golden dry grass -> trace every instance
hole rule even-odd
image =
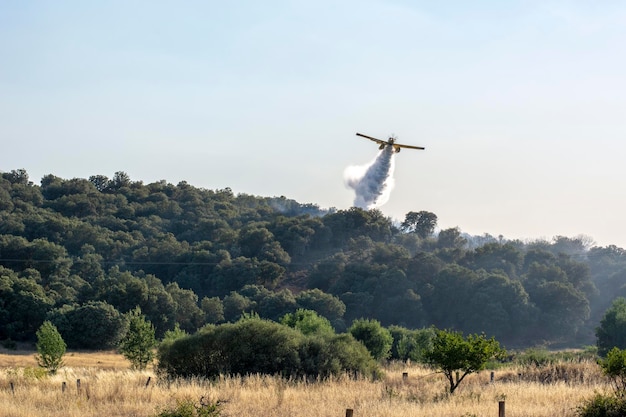
[[[97,367],[103,369],[128,369],[131,363],[121,355],[113,351],[83,352],[68,351],[63,357],[63,361],[67,367]],[[0,368],[15,367],[37,367],[37,362],[35,358],[35,353],[31,350],[20,350],[14,351],[0,348]]]
[[[197,402],[202,397],[213,401],[222,400],[222,416],[293,417],[344,417],[348,408],[353,409],[355,417],[382,417],[415,416],[443,417],[498,416],[498,401],[506,400],[506,417],[531,417],[574,416],[576,405],[596,392],[608,392],[610,389],[595,363],[559,364],[547,368],[509,369],[495,371],[495,382],[491,384],[489,370],[466,378],[453,396],[445,395],[446,383],[441,375],[419,366],[391,365],[385,371],[385,377],[378,381],[339,378],[323,382],[289,381],[268,376],[225,377],[215,382],[201,380],[159,381],[151,371],[141,372],[131,371],[123,358],[111,352],[86,354],[76,352],[66,360],[77,365],[63,367],[56,376],[42,376],[35,371],[32,353],[11,356],[0,352],[0,417],[52,416],[85,417],[117,416],[134,417],[154,416],[165,407],[173,406],[177,400],[191,399]],[[66,391],[62,392],[62,383],[66,381]],[[408,372],[408,378],[401,377],[403,372]],[[80,391],[75,382],[81,380]],[[152,382],[145,387],[149,376]]]

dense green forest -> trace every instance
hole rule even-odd
[[[346,210],[324,209],[282,197],[261,197],[234,193],[228,188],[210,191],[181,182],[176,185],[163,181],[148,184],[131,180],[125,172],[116,172],[111,179],[99,174],[86,179],[64,179],[48,174],[35,185],[23,169],[0,174],[0,340],[31,341],[44,320],[51,320],[59,329],[70,348],[100,349],[115,346],[122,334],[123,314],[138,307],[154,325],[159,337],[177,326],[190,333],[205,325],[236,321],[244,312],[275,320],[300,308],[313,310],[330,321],[337,331],[344,331],[356,318],[374,318],[386,326],[397,325],[408,328],[439,327],[494,336],[506,346],[578,346],[595,343],[594,330],[614,298],[626,295],[626,252],[617,246],[589,247],[588,238],[558,236],[549,241],[521,242],[488,236],[467,236],[458,228],[437,230],[437,215],[423,211],[410,211],[401,223],[384,216],[380,211],[351,208]]]

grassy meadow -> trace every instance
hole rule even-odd
[[[498,402],[505,399],[506,417],[535,417],[576,416],[575,410],[580,401],[598,392],[609,392],[610,388],[595,362],[565,362],[540,368],[533,367],[521,368],[511,367],[495,370],[495,382],[490,383],[490,370],[468,376],[453,395],[446,395],[447,384],[442,375],[423,367],[393,363],[385,368],[385,376],[377,381],[341,378],[320,382],[292,381],[267,376],[225,377],[218,381],[194,380],[160,381],[151,370],[141,372],[129,370],[130,364],[120,355],[113,352],[82,353],[69,351],[65,357],[66,366],[53,376],[47,376],[37,367],[33,351],[0,351],[0,417],[48,416],[53,417],[134,417],[155,416],[162,410],[173,407],[180,401],[191,399],[198,404],[201,398],[211,402],[220,401],[223,416],[290,417],[344,417],[347,409],[352,409],[354,417],[389,417],[408,416],[449,417],[498,416]]]

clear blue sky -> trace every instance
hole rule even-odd
[[[342,182],[345,167],[368,162],[377,155],[375,144],[355,136],[356,131],[383,138],[395,133],[401,142],[427,147],[425,151],[404,151],[396,156],[395,187],[382,213],[400,221],[408,211],[428,210],[438,215],[440,228],[459,226],[464,232],[527,239],[588,235],[600,245],[614,244],[626,248],[626,53],[626,3],[619,1],[351,1],[106,1],[0,1],[0,171],[24,168],[36,184],[46,173],[69,179],[124,171],[144,184],[163,179],[175,184],[183,179],[195,186],[212,189],[230,187],[236,193],[285,197],[344,210],[352,205],[354,194]]]

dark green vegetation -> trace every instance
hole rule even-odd
[[[458,228],[445,229],[434,235],[436,215],[424,211],[410,212],[400,225],[376,210],[325,210],[281,197],[264,198],[221,190],[199,189],[183,181],[175,186],[164,181],[144,184],[119,171],[111,179],[98,174],[87,179],[63,179],[47,174],[37,186],[22,169],[0,174],[0,341],[35,341],[35,332],[46,319],[55,325],[70,348],[98,349],[117,346],[129,326],[125,314],[138,307],[153,326],[158,339],[178,327],[191,334],[207,324],[235,323],[243,313],[257,313],[262,318],[276,320],[299,309],[312,310],[329,321],[336,331],[345,332],[356,318],[374,320],[404,337],[391,347],[391,355],[422,356],[418,334],[410,330],[431,327],[456,329],[467,334],[484,332],[509,347],[544,346],[576,346],[595,343],[594,331],[615,297],[626,295],[626,251],[616,247],[590,247],[584,238],[555,237],[553,241],[524,242],[463,235]],[[306,317],[294,317],[294,326],[308,326]]]
[[[351,335],[324,331],[305,334],[299,330],[288,326],[254,316],[246,316],[235,323],[227,323],[219,325],[208,325],[193,335],[165,342],[158,347],[158,371],[169,377],[191,377],[195,376],[216,378],[220,375],[268,374],[289,377],[302,377],[323,378],[344,373],[358,373],[368,377],[378,371],[378,365],[363,344],[354,339]]]
[[[598,352],[601,356],[605,356],[613,347],[626,348],[626,299],[622,297],[618,297],[613,302],[611,306],[605,313],[600,322],[599,326],[596,330]]]

